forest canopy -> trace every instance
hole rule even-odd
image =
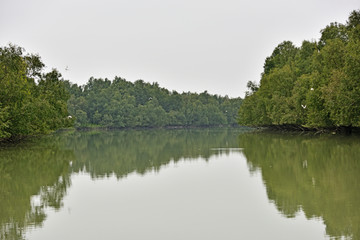
[[[68,117],[67,102],[69,95],[66,89],[60,73],[55,69],[49,72],[44,72],[44,65],[38,55],[28,54],[24,55],[24,48],[12,45],[0,48],[0,139],[20,138],[24,136],[48,133],[54,130],[72,125],[73,121]]]
[[[142,80],[138,80],[133,83],[119,77],[115,77],[114,80],[91,78],[84,86],[80,86],[67,82],[67,88],[71,95],[68,104],[69,113],[76,118],[75,126],[78,127],[100,126],[121,128],[136,127],[152,127],[203,126],[237,125],[237,116],[242,100],[241,98],[235,98],[231,99],[226,96],[211,95],[205,91],[199,94],[187,92],[181,93],[161,88],[158,83],[147,83]]]
[[[239,124],[244,125],[260,126],[279,125],[289,125],[312,128],[327,127],[360,127],[360,10],[351,12],[346,24],[332,23],[320,31],[322,37],[317,41],[303,41],[301,47],[296,47],[291,41],[285,41],[279,44],[265,61],[260,83],[248,82],[248,91],[239,112]]]
[[[61,74],[55,69],[49,72],[44,71],[45,66],[39,55],[26,54],[23,48],[11,44],[0,48],[0,140],[19,138],[26,136],[48,133],[55,130],[72,126],[79,127],[111,127],[115,128],[185,126],[208,126],[231,125],[237,124],[237,115],[242,99],[223,97],[205,92],[199,94],[187,92],[181,94],[175,91],[171,91],[160,87],[158,83],[149,83],[139,80],[133,83],[115,76],[114,80],[90,78],[86,85],[80,86],[62,78]]]

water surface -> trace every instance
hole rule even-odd
[[[250,133],[236,127],[236,129],[144,130],[89,132],[68,132],[57,134],[14,146],[2,147],[0,153],[0,239],[196,239],[321,239],[338,238],[359,239],[360,207],[360,142],[358,137],[284,135],[278,134]]]

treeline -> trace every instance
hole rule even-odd
[[[84,86],[80,86],[67,82],[67,88],[71,95],[68,104],[68,108],[70,115],[76,118],[75,127],[87,127],[96,126],[120,128],[182,126],[207,126],[230,125],[237,124],[237,115],[242,99],[238,98],[232,99],[215,95],[208,94],[206,91],[200,94],[187,92],[181,94],[175,91],[170,91],[164,88],[159,87],[158,83],[147,83],[142,80],[138,80],[133,83],[115,76],[114,80],[91,78]]]
[[[25,136],[48,133],[57,129],[71,126],[82,127],[114,127],[118,128],[180,126],[212,126],[237,124],[237,115],[242,99],[238,98],[233,99],[209,94],[205,91],[199,94],[190,92],[181,94],[175,91],[171,92],[155,83],[150,84],[140,80],[133,83],[117,77],[113,80],[92,78],[82,87],[63,79],[58,71],[54,69],[49,72],[44,72],[44,65],[39,55],[25,54],[23,48],[11,44],[0,48],[0,140],[20,138]]]
[[[289,125],[312,128],[325,127],[360,127],[360,10],[351,12],[346,24],[332,23],[321,30],[321,38],[317,41],[303,41],[301,47],[295,47],[291,41],[285,41],[277,46],[270,57],[266,58],[259,86],[253,82],[248,82],[248,91],[239,112],[239,124],[246,125],[264,126],[269,125]]]
[[[6,139],[17,138],[30,135],[47,133],[56,129],[73,125],[72,120],[68,118],[67,106],[67,102],[69,95],[61,78],[61,75],[56,69],[49,72],[44,72],[44,65],[38,55],[29,54],[25,55],[23,48],[13,45],[0,48],[0,140]]]

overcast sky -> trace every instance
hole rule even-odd
[[[247,80],[259,81],[264,61],[278,44],[285,40],[290,40],[298,47],[303,40],[317,40],[320,36],[319,31],[331,22],[345,23],[351,11],[360,8],[360,0],[200,0],[58,0],[0,0],[0,47],[11,43],[24,47],[28,53],[39,53],[49,72],[53,68],[57,68],[62,74],[64,78],[81,85],[86,83],[91,76],[112,79],[117,76],[133,81],[140,79],[149,82],[157,82],[163,87],[180,92],[184,91],[199,92],[206,90],[210,93],[233,97],[244,96]]]

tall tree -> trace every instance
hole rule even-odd
[[[287,40],[277,46],[270,57],[266,58],[264,68],[259,87],[254,83],[248,84],[250,89],[239,111],[239,123],[247,125],[278,125],[289,124],[314,128],[321,127],[360,126],[360,26],[360,10],[351,13],[346,24],[332,23],[321,30],[321,36],[318,42],[303,41],[302,46],[298,49]]]
[[[69,126],[73,123],[68,117],[66,102],[69,96],[65,90],[65,86],[60,74],[55,70],[49,73],[43,73],[43,69],[44,65],[38,55],[28,54],[24,56],[24,49],[14,45],[10,45],[5,47],[0,48],[0,139],[45,133],[63,127]]]

